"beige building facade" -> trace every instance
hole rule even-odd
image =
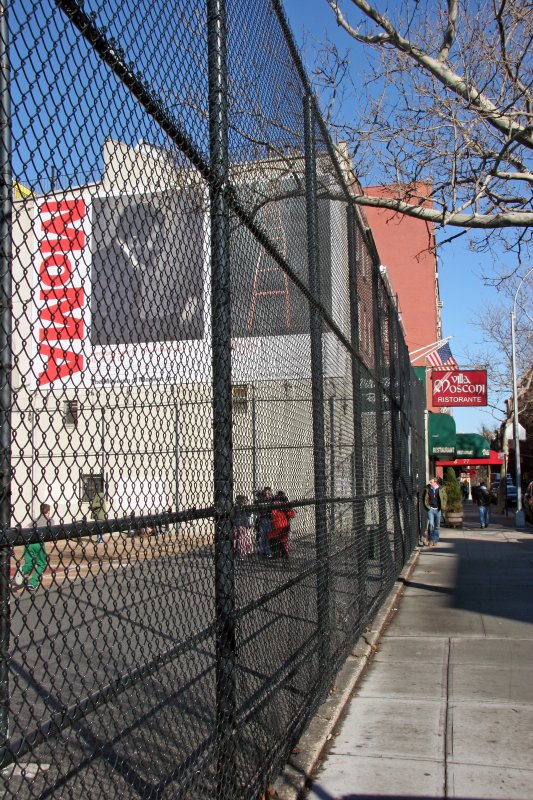
[[[107,141],[102,183],[15,201],[13,235],[14,254],[12,463],[13,467],[12,522],[27,527],[38,515],[40,502],[51,502],[55,519],[65,523],[90,517],[90,502],[96,491],[105,491],[109,517],[120,518],[211,506],[213,495],[213,431],[210,340],[209,237],[206,196],[197,173],[175,167],[164,153]],[[201,279],[185,269],[176,282],[201,292],[201,312],[194,311],[200,334],[174,342],[114,342],[98,345],[90,340],[95,316],[91,315],[89,297],[94,267],[85,254],[94,247],[95,227],[69,213],[56,223],[51,210],[82,199],[87,207],[97,199],[164,193],[165,202],[174,195],[177,201],[171,215],[180,210],[180,197],[189,190],[200,198],[201,245],[195,267],[203,269]],[[280,335],[245,335],[233,339],[233,431],[235,491],[250,497],[260,485],[284,490],[292,500],[314,497],[309,335],[301,330]],[[325,421],[329,471],[327,494],[351,496],[354,450],[350,360],[337,338],[326,330],[323,335],[325,387]],[[349,300],[345,214],[341,204],[330,203],[328,255],[331,266],[331,313],[339,327],[349,336]],[[120,315],[132,298],[118,298],[115,324],[119,329],[132,327],[132,311]],[[255,251],[249,255],[256,275],[262,261]],[[236,313],[250,320],[250,304],[243,303]],[[299,525],[306,525],[307,514],[302,512]],[[111,218],[99,228],[114,227]],[[256,291],[257,309],[264,297]]]

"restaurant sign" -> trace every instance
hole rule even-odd
[[[432,370],[432,403],[433,407],[454,406],[487,406],[487,374],[486,370]]]

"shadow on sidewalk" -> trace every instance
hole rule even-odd
[[[418,580],[404,581],[406,587],[426,590],[437,595],[449,597],[449,607],[533,624],[533,534],[533,529],[529,526],[518,534],[514,532],[510,518],[493,516],[489,529],[480,530],[476,507],[466,506],[463,535],[449,535],[447,528],[441,529],[441,542],[446,546],[430,552],[433,563],[432,580],[427,582],[419,581],[424,572],[418,568],[415,574]],[[455,576],[450,569],[450,555],[455,559]],[[434,579],[441,573],[442,580]],[[509,534],[503,540],[501,534]]]
[[[332,795],[327,792],[318,785],[313,783],[312,792],[308,796],[308,800],[384,800],[388,797],[394,800],[435,800],[435,795],[429,796],[416,795],[415,799],[413,795],[385,795],[382,793],[378,795],[372,794],[358,794],[352,793],[339,795],[339,794]],[[470,796],[467,798],[462,798],[458,796],[454,796],[454,800],[487,800],[487,798]]]
[[[456,540],[453,548],[459,559],[457,577],[453,595],[453,605],[457,608],[513,619],[518,621],[533,622],[533,541],[483,541],[471,540]]]

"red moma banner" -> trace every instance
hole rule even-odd
[[[487,370],[432,370],[432,405],[436,407],[441,406],[487,406]]]
[[[64,197],[44,199],[37,208],[36,231],[37,244],[36,269],[36,284],[34,290],[34,299],[37,312],[34,328],[38,349],[34,363],[38,386],[67,381],[83,373],[86,363],[86,333],[87,313],[86,290],[81,275],[80,263],[86,246],[87,237],[84,227],[87,216],[87,204],[83,198]]]

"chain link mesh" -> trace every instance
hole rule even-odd
[[[39,0],[2,5],[2,127],[1,340],[0,737],[2,780],[6,797],[257,798],[284,762],[362,629],[370,621],[418,540],[418,492],[424,477],[423,392],[411,369],[399,318],[362,216],[350,202],[350,176],[344,155],[334,148],[312,97],[278,0],[132,3],[127,0]]]

